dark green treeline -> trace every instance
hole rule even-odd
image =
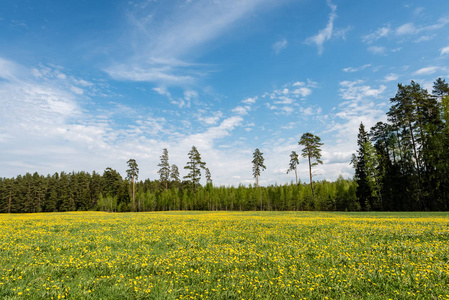
[[[0,212],[21,213],[96,210],[124,212],[129,211],[195,210],[360,210],[356,196],[356,183],[352,180],[346,180],[341,177],[336,182],[320,181],[315,183],[315,197],[313,197],[309,184],[298,184],[278,185],[258,188],[251,186],[225,187],[215,187],[210,183],[205,186],[200,186],[193,190],[189,182],[182,182],[170,181],[166,190],[166,183],[147,180],[137,182],[135,188],[135,205],[133,210],[132,195],[132,183],[124,179],[114,170],[109,168],[101,175],[94,172],[90,174],[85,172],[71,173],[57,173],[53,175],[43,176],[36,173],[9,179],[0,179]]]
[[[358,135],[358,150],[352,161],[355,167],[355,179],[358,185],[357,192],[357,197],[362,210],[449,210],[449,86],[441,77],[435,81],[431,94],[417,83],[413,81],[408,85],[399,84],[396,95],[390,99],[391,106],[387,114],[388,122],[379,122],[368,131],[361,123]]]

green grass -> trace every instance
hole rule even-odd
[[[325,299],[449,299],[449,213],[345,213],[313,212],[172,212],[115,214],[111,213],[84,212],[14,215],[0,215],[0,299],[40,299],[44,298],[97,299]]]

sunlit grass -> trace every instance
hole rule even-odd
[[[322,299],[348,299],[449,298],[449,213],[348,213],[290,212],[173,212],[116,214],[92,212],[16,215],[0,215],[0,299],[29,298],[122,299],[128,298],[145,299]]]

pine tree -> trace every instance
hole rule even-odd
[[[266,169],[265,165],[264,164],[264,160],[263,155],[258,148],[256,148],[253,154],[253,161],[252,159],[253,167],[253,175],[256,180],[256,187],[259,187],[259,180],[260,172]]]
[[[171,167],[170,174],[170,178],[171,180],[179,183],[180,181],[180,177],[179,170],[177,166],[178,165],[173,164]]]
[[[170,175],[170,171],[169,158],[168,151],[165,147],[163,150],[163,154],[160,157],[160,162],[158,165],[160,168],[158,172],[160,176],[160,181],[163,183],[165,183],[165,189],[168,190],[168,183]]]
[[[289,168],[287,171],[287,175],[290,171],[294,171],[295,172],[296,184],[298,184],[297,167],[298,163],[299,165],[298,155],[295,151],[292,151],[291,155],[290,153],[290,161]]]
[[[312,171],[312,167],[316,166],[323,163],[320,159],[321,157],[321,148],[320,148],[323,144],[318,136],[314,135],[310,133],[306,133],[302,135],[298,144],[304,146],[302,152],[302,156],[308,159],[309,166],[309,170],[310,182],[313,197],[315,197],[315,193],[313,184]]]
[[[201,177],[201,172],[200,168],[205,169],[205,162],[202,162],[200,154],[195,146],[192,146],[192,148],[189,152],[188,154],[189,160],[184,168],[184,169],[189,170],[189,173],[183,178],[188,180],[193,188],[194,192],[196,189],[197,185],[199,185]]]
[[[205,175],[207,184],[212,184],[211,174],[209,168],[206,167],[205,170]]]
[[[126,170],[127,174],[127,178],[128,180],[132,180],[132,209],[135,210],[135,183],[138,178],[139,169],[135,159],[129,159],[127,163],[129,168],[130,169]]]

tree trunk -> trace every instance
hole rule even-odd
[[[312,177],[311,164],[311,159],[309,154],[308,158],[309,162],[309,167],[310,183],[311,187],[313,196],[313,198],[315,197],[315,193],[314,190]]]
[[[295,173],[296,181],[296,185],[298,185],[298,178],[297,173],[297,169],[295,166]]]
[[[418,202],[420,205],[419,209],[423,209],[423,204],[421,201],[421,195],[420,197],[421,191],[421,175],[418,157],[416,148],[414,136],[411,123],[409,120],[409,128],[411,136],[413,146],[415,161],[416,159],[416,164],[418,176],[418,185],[419,187],[417,197]]]
[[[133,201],[133,211],[135,211],[135,190],[134,175],[132,179],[133,181],[133,191],[132,195]]]
[[[12,197],[12,188],[11,186],[10,193],[8,203],[8,213],[11,213],[11,209]]]

